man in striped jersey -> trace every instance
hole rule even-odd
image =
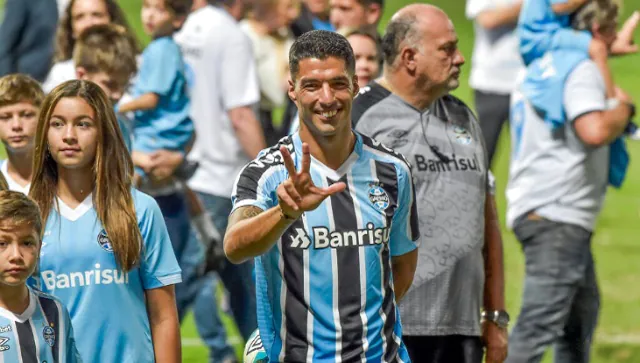
[[[401,340],[402,332],[396,301],[400,300],[411,284],[416,267],[418,230],[411,169],[405,158],[373,140],[352,131],[350,118],[352,101],[358,89],[353,52],[347,40],[339,34],[326,31],[314,31],[303,34],[293,45],[290,52],[291,80],[288,94],[300,110],[300,132],[281,140],[276,146],[261,152],[257,159],[247,165],[237,179],[232,198],[234,205],[224,243],[228,258],[235,264],[255,256],[259,328],[263,343],[271,362],[409,362],[408,354]]]
[[[81,361],[76,348],[69,315],[65,307],[56,298],[26,287],[26,279],[34,273],[40,250],[40,236],[43,229],[39,210],[35,203],[22,193],[13,191],[0,191],[0,363],[23,363],[38,362],[61,363],[76,363]]]

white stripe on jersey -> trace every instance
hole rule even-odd
[[[361,354],[361,363],[367,363],[366,354],[369,346],[367,337],[368,327],[368,319],[366,313],[367,283],[366,262],[366,254],[364,248],[359,248],[360,285],[361,291],[360,290],[361,298],[360,315],[363,326],[363,338],[362,342],[363,346],[363,350]],[[348,186],[354,205],[354,210],[358,229],[363,229],[364,227],[361,214],[360,205],[353,179],[353,172],[351,169],[347,175]]]
[[[313,315],[310,306],[310,287],[309,278],[310,274],[309,267],[309,249],[303,249],[303,264],[304,286],[304,300],[307,307],[307,330],[306,332],[308,345],[307,354],[307,362],[312,362],[313,360],[314,349],[313,348]],[[303,228],[308,231],[306,214],[302,214]]]
[[[338,269],[337,254],[337,250],[334,248],[331,249],[332,273],[333,293],[333,315],[336,333],[336,350],[335,363],[341,363],[342,341],[342,330],[339,312],[339,278],[337,273]],[[331,198],[327,198],[325,199],[327,211],[327,216],[329,224],[329,231],[335,231],[335,224],[332,207]],[[323,174],[322,187],[328,187],[328,183]]]
[[[281,288],[280,300],[281,314],[282,317],[280,331],[281,340],[282,344],[281,349],[279,356],[279,361],[284,361],[286,338],[287,331],[286,330],[286,299],[287,291],[286,284],[284,278],[284,273],[283,250],[283,242],[281,237],[277,242],[277,246],[279,251],[279,258],[278,265],[280,273],[282,277]]]
[[[67,322],[65,318],[66,315],[60,302],[56,301],[57,300],[53,300],[57,308],[58,312],[58,317],[59,323],[58,327],[59,331],[59,337],[57,337],[58,341],[58,352],[59,362],[65,362],[71,358],[66,357],[66,350],[68,341],[66,337],[66,326]]]
[[[10,322],[12,329],[13,332],[15,332],[15,340],[16,348],[15,346],[17,357],[18,355],[18,363],[24,363],[23,360],[21,352],[20,340],[19,338],[17,329],[15,321],[11,320]]]
[[[383,348],[381,357],[383,362],[385,362],[384,358],[387,350],[387,344],[386,337],[384,333],[384,327],[386,323],[387,318],[385,312],[384,314],[383,305],[381,304],[379,311],[381,318],[383,327],[380,331],[381,339],[382,337]],[[381,249],[379,254],[381,274],[380,272],[380,280],[382,296],[382,301],[384,301],[386,291],[384,281],[384,274],[382,270],[384,263],[382,256],[383,249]],[[380,182],[377,176],[376,165],[376,160],[370,159],[370,164],[372,179],[375,182]],[[378,153],[387,157],[387,155],[374,149],[368,148],[368,151]],[[382,224],[385,228],[387,222],[386,218],[383,218]]]

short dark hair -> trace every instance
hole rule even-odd
[[[182,16],[186,17],[190,13],[193,1],[191,0],[165,0],[165,6],[172,12],[177,16],[181,17]]]
[[[384,7],[384,0],[357,0],[357,2],[365,6],[371,5],[372,4],[376,4],[380,5],[380,9]]]
[[[355,59],[352,47],[345,37],[335,32],[323,30],[315,30],[304,33],[293,44],[289,53],[289,63],[291,78],[294,82],[299,70],[299,64],[301,60],[309,58],[315,58],[323,60],[329,57],[333,57],[341,59],[344,61],[348,71],[351,75],[355,74]]]
[[[407,14],[396,18],[393,18],[388,24],[385,32],[382,38],[381,45],[384,60],[387,65],[392,65],[394,62],[400,51],[402,42],[406,40],[413,42],[418,34],[416,32],[416,27],[417,17],[413,14]]]

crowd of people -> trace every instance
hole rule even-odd
[[[219,314],[222,301],[215,292],[222,281],[228,310],[244,340],[261,350],[268,362],[539,362],[548,346],[555,345],[557,362],[588,362],[600,301],[590,242],[608,185],[621,187],[629,162],[625,142],[634,132],[632,98],[617,86],[608,64],[608,56],[637,53],[632,37],[640,19],[636,12],[618,31],[619,6],[611,0],[467,0],[466,16],[474,22],[476,36],[470,76],[477,114],[450,92],[458,88],[465,58],[458,47],[458,34],[449,16],[435,5],[410,4],[397,11],[379,35],[384,0],[144,0],[139,14],[151,42],[143,49],[116,0],[38,0],[27,6],[23,0],[8,0],[0,35],[0,136],[8,156],[0,166],[0,362],[181,362],[180,324],[190,310],[212,363],[238,361]],[[507,189],[507,223],[522,245],[526,263],[523,303],[511,333],[504,295],[503,251],[491,164],[503,122],[510,121],[512,151]]]

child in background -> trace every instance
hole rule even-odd
[[[570,27],[570,15],[589,1],[602,1],[600,0],[525,0],[520,13],[517,32],[520,39],[520,51],[524,62],[527,66],[536,59],[542,57],[547,51],[559,49],[573,49],[587,53],[598,67],[605,81],[608,98],[614,97],[614,85],[611,72],[607,63],[609,52],[608,48],[603,40],[593,39],[590,33],[577,31]]]
[[[186,153],[194,135],[194,126],[189,116],[189,102],[185,66],[180,49],[173,39],[172,34],[181,27],[190,11],[192,0],[145,0],[142,7],[141,16],[145,32],[153,37],[153,41],[147,46],[142,55],[141,65],[133,91],[134,99],[119,106],[119,113],[135,112],[134,135],[132,156],[136,169],[135,185],[148,181],[147,174],[152,167],[151,153],[161,149]]]
[[[35,136],[37,124],[37,116],[44,97],[44,93],[39,83],[29,76],[22,74],[12,74],[0,78],[0,138],[5,148],[7,155],[7,160],[0,161],[0,170],[7,182],[8,189],[28,194],[32,175],[32,162]]]
[[[124,27],[116,24],[94,25],[84,31],[74,47],[73,58],[76,69],[76,79],[92,81],[101,87],[116,108],[118,103],[129,86],[130,80],[137,71],[136,50],[136,45],[131,39]],[[132,133],[133,123],[123,114],[118,114],[118,121],[127,149],[131,150],[133,137]]]
[[[81,362],[75,343],[73,330],[67,309],[58,299],[28,287],[25,281],[35,272],[41,247],[42,223],[39,207],[24,194],[16,191],[0,191],[0,326],[2,330],[1,355],[3,362],[61,362],[74,363]]]

